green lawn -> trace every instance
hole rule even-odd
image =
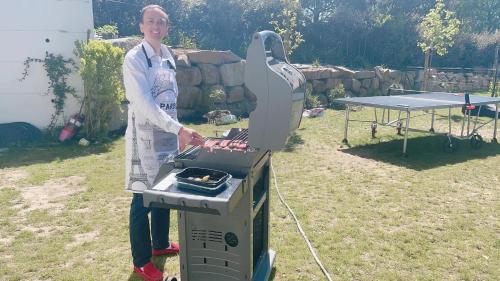
[[[444,153],[440,147],[444,137],[410,132],[407,157],[401,157],[402,138],[395,135],[395,130],[380,128],[376,139],[370,138],[370,123],[352,123],[349,132],[350,147],[340,144],[343,137],[343,112],[329,110],[323,118],[305,119],[285,152],[274,153],[273,160],[279,186],[288,203],[295,211],[324,264],[335,280],[500,280],[500,144],[491,144],[492,124],[480,130],[486,142],[480,150],[473,150],[466,141],[460,141],[460,150],[453,154]],[[0,155],[0,280],[139,280],[132,272],[128,235],[128,213],[131,195],[124,191],[124,140],[120,139],[109,143],[83,147],[72,145],[42,145],[12,149]],[[310,255],[290,216],[278,200],[273,186],[271,213],[271,246],[278,252],[272,280],[326,280]],[[178,257],[154,259],[157,266],[163,266],[168,273],[179,276]],[[191,125],[206,135],[225,128],[208,125]],[[364,119],[372,118],[372,108],[351,113],[351,118]],[[430,117],[426,115],[411,121],[417,126],[427,128]],[[448,128],[443,112],[439,112],[439,131]],[[176,219],[173,211],[171,237],[177,241]],[[458,110],[453,116],[455,131],[459,129]]]

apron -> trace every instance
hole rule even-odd
[[[138,152],[140,161],[140,167],[147,176],[147,183],[143,177],[140,181],[143,185],[136,185],[132,182],[139,179],[134,175],[129,177],[130,184],[128,189],[135,192],[139,192],[152,186],[161,166],[167,162],[171,162],[178,153],[178,139],[176,134],[163,131],[162,129],[152,124],[146,119],[143,123],[134,121],[134,125],[137,132],[136,134],[137,140],[132,143],[137,146],[134,150]],[[175,78],[175,70],[169,61],[164,59],[159,60],[153,65],[143,46],[142,48],[148,64],[147,78],[150,88],[149,92],[158,106],[173,119],[177,121],[177,103],[178,89]]]

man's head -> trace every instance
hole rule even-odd
[[[141,14],[140,29],[143,34],[146,41],[152,43],[156,41],[162,42],[160,41],[168,34],[169,24],[169,20],[168,16],[165,11],[161,6],[157,5],[149,5],[141,9]]]

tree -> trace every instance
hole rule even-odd
[[[330,0],[300,0],[300,4],[303,10],[304,17],[307,18],[309,22],[313,23],[317,23],[321,21],[325,21],[333,15],[338,4],[338,1]]]
[[[495,70],[494,75],[494,80],[491,94],[492,96],[496,95],[498,68],[498,62],[500,39],[500,30],[498,29],[500,26],[500,1],[496,0],[453,0],[452,3],[457,11],[457,13],[464,21],[467,33],[472,36],[472,38],[476,46],[480,49],[485,49],[490,46],[495,45],[493,66]]]
[[[494,66],[494,73],[493,86],[491,89],[491,97],[496,96],[497,85],[498,67],[499,67],[498,62],[499,53],[500,45],[500,29],[498,29],[494,32],[483,32],[479,34],[474,35],[474,40],[479,48],[483,49],[491,45],[495,45]]]
[[[300,10],[300,2],[297,0],[282,0],[283,4],[283,9],[278,15],[274,15],[272,20],[270,22],[274,27],[276,31],[282,38],[285,50],[289,57],[297,47],[298,48],[302,42],[304,42],[302,35],[297,29],[298,17],[297,17]]]
[[[443,0],[437,0],[434,8],[430,9],[427,15],[423,19],[417,28],[418,33],[421,40],[416,44],[421,48],[425,55],[424,62],[424,77],[423,90],[426,90],[427,86],[427,75],[430,64],[430,55],[434,52],[440,56],[444,55],[448,52],[448,48],[453,46],[454,42],[454,38],[459,32],[460,21],[455,16],[453,12],[446,10]]]

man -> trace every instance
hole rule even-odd
[[[168,240],[170,209],[145,208],[143,204],[142,191],[152,186],[161,165],[169,161],[188,144],[199,145],[203,144],[203,137],[191,129],[185,128],[178,122],[176,109],[178,89],[175,77],[175,62],[172,55],[166,46],[161,43],[162,39],[168,34],[169,24],[168,16],[163,8],[157,5],[148,5],[141,10],[140,30],[144,35],[144,41],[128,52],[124,60],[123,71],[126,96],[130,103],[128,110],[128,126],[126,134],[126,189],[134,192],[130,212],[130,237],[132,254],[135,272],[143,279],[149,281],[156,281],[163,280],[163,274],[150,261],[152,255],[177,254],[179,250],[178,244]],[[151,211],[151,234],[148,216]]]

